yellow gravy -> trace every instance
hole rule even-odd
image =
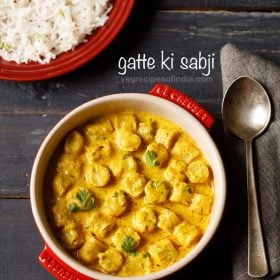
[[[75,129],[67,135],[50,164],[45,182],[45,202],[49,221],[57,237],[63,246],[73,257],[94,270],[121,276],[130,276],[141,275],[160,270],[169,266],[185,256],[196,245],[203,235],[209,223],[213,200],[213,181],[211,168],[196,144],[182,129],[164,118],[149,113],[125,111],[107,115]]]

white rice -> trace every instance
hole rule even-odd
[[[86,41],[86,36],[92,33],[92,31],[104,25],[108,19],[108,14],[113,5],[107,0],[20,0],[16,1],[12,0],[0,0],[0,57],[8,61],[14,61],[18,63],[38,62],[43,64],[48,63],[59,54],[73,49],[79,44]]]

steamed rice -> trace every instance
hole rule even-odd
[[[0,0],[0,57],[6,60],[18,63],[38,62],[43,64],[48,63],[59,54],[73,49],[82,42],[86,41],[86,36],[92,33],[92,31],[104,25],[108,19],[108,14],[113,5],[107,0],[21,0],[17,1],[11,0]]]

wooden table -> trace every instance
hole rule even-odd
[[[138,0],[132,14],[124,29],[114,42],[99,56],[83,67],[62,77],[40,82],[16,82],[0,81],[0,217],[0,279],[53,279],[53,277],[40,266],[37,259],[43,244],[32,218],[29,197],[29,182],[32,163],[42,140],[58,120],[75,107],[87,101],[110,93],[127,92],[147,92],[153,87],[155,78],[189,94],[204,106],[216,117],[217,121],[212,134],[219,147],[223,151],[223,133],[220,112],[222,93],[219,53],[221,47],[228,42],[232,42],[253,52],[280,64],[280,4],[279,0],[222,1],[186,0]],[[231,279],[231,267],[229,251],[230,245],[227,218],[227,210],[222,223],[215,237],[201,256],[196,259],[189,267],[181,271],[178,275],[190,279]],[[209,76],[202,81],[200,71],[182,70],[176,65],[172,71],[157,68],[148,71],[142,70],[129,71],[123,76],[119,75],[118,62],[120,57],[136,57],[138,53],[159,59],[162,49],[166,54],[174,53],[176,64],[181,56],[189,57],[198,56],[199,51],[204,55],[215,54],[215,62],[214,69]]]

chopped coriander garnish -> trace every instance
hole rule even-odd
[[[157,182],[153,180],[151,180],[150,183],[153,188],[155,188],[157,186]]]
[[[79,206],[75,203],[72,203],[68,205],[68,210],[71,212],[75,212],[81,210]]]
[[[38,33],[34,33],[34,36],[35,40],[40,41],[41,37],[42,36]]]
[[[132,153],[130,152],[128,152],[124,154],[122,159],[124,160],[129,158],[133,157]]]
[[[5,51],[8,52],[12,51],[11,50],[11,44],[9,43],[3,42],[2,41],[1,46],[0,48]]]
[[[150,258],[151,256],[149,252],[147,252],[143,254],[143,258]]]
[[[130,236],[126,235],[124,239],[122,244],[122,248],[125,252],[130,253],[134,252],[135,247],[137,246],[137,242]]]
[[[81,206],[74,202],[70,204],[69,203],[68,210],[71,212],[79,211],[80,210],[84,211],[91,210],[93,207],[94,209],[95,200],[93,196],[91,194],[87,189],[84,189],[76,194],[76,199],[80,202]]]
[[[150,166],[158,166],[161,164],[157,161],[156,160],[158,155],[157,154],[157,153],[151,150],[148,150],[145,155],[145,159],[146,163]]]
[[[77,193],[76,196],[76,197],[81,203],[83,207],[86,207],[87,203],[91,200],[89,200],[89,195],[90,197],[88,190],[84,189],[86,190],[82,190],[82,191]]]
[[[129,252],[128,254],[129,256],[133,256],[134,257],[138,255],[140,253],[137,251],[132,251],[134,252]]]
[[[60,9],[58,14],[60,14],[58,15],[64,17],[65,15],[63,10],[61,9]]]

